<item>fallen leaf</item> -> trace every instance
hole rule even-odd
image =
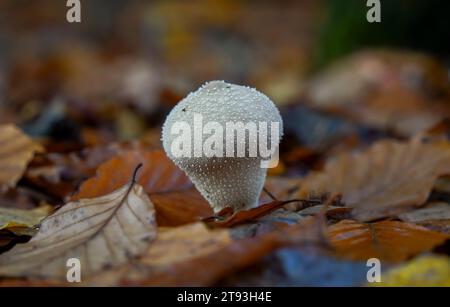
[[[137,150],[131,150],[113,158],[101,165],[97,170],[96,176],[84,182],[80,188],[78,193],[74,195],[72,199],[75,200],[82,198],[94,197],[109,193],[125,183],[139,163],[144,164],[139,174],[138,183],[142,185],[152,201],[155,207],[157,221],[159,226],[175,226],[195,222],[201,219],[213,215],[212,210],[204,198],[191,190],[193,185],[183,171],[182,171],[170,161],[162,150],[145,151]]]
[[[428,203],[425,207],[408,212],[399,215],[400,219],[406,222],[417,223],[433,220],[450,220],[450,204],[443,202],[436,202],[432,203]]]
[[[399,219],[406,222],[409,222],[421,225],[432,230],[446,233],[450,234],[450,204],[443,202],[433,202],[428,204],[424,207],[408,212],[399,215]]]
[[[78,258],[82,266],[82,276],[86,278],[97,274],[108,267],[113,267],[128,262],[129,260],[146,252],[150,241],[156,236],[155,212],[151,202],[141,186],[133,181],[109,194],[102,196],[68,203],[43,221],[37,235],[28,242],[22,245],[18,245],[10,251],[0,255],[0,276],[10,276],[45,277],[60,280],[65,280],[67,271],[66,263],[69,258]]]
[[[156,275],[162,275],[166,279],[172,279],[172,282],[187,281],[190,275],[199,273],[194,270],[185,276],[180,275],[179,268],[188,269],[185,264],[189,264],[195,259],[207,258],[228,247],[233,243],[229,235],[229,231],[224,229],[216,230],[210,230],[202,223],[199,222],[174,228],[158,228],[156,239],[151,244],[145,251],[143,256],[130,263],[130,262],[118,267],[107,270],[90,278],[82,278],[82,285],[120,285],[121,283],[128,284],[151,284],[155,283],[160,284],[164,284],[164,280],[155,278]],[[8,285],[21,284],[42,285],[42,281],[51,285],[62,285],[61,281],[53,279],[40,280],[32,279],[10,279],[3,282]]]
[[[12,233],[8,231],[0,231],[0,252],[3,252],[3,248],[8,245],[14,240],[17,236]]]
[[[430,220],[417,223],[418,224],[427,228],[431,230],[439,232],[449,234],[450,236],[450,219],[442,219],[438,220]]]
[[[381,283],[370,283],[369,286],[378,286],[391,287],[395,286],[406,287],[422,287],[426,286],[439,287],[450,287],[450,258],[443,256],[430,255],[416,258],[401,266],[388,271],[381,275]]]
[[[149,194],[157,192],[161,193],[170,191],[176,189],[183,189],[190,188],[192,185],[186,175],[167,158],[164,152],[160,150],[148,151],[132,150],[116,156],[99,166],[95,176],[85,181],[80,187],[78,192],[71,199],[76,200],[83,198],[91,198],[107,194],[126,184],[133,173],[137,165],[142,163],[142,167],[139,172],[138,183],[143,186],[144,190]]]
[[[153,193],[149,195],[156,209],[156,217],[158,225],[162,226],[173,227],[191,223],[206,217],[213,215],[212,209],[200,193],[193,187],[188,189],[184,189],[179,191],[174,191],[163,193]]]
[[[352,216],[359,221],[367,221],[394,216],[424,204],[432,190],[434,182],[439,176],[450,172],[450,147],[448,143],[442,144],[425,144],[415,141],[408,142],[380,141],[362,153],[355,154],[349,153],[341,155],[327,163],[323,171],[312,173],[305,178],[297,196],[299,198],[306,198],[312,195],[335,194],[342,194],[342,200],[345,205],[352,208]]]
[[[14,125],[9,124],[7,125],[0,125],[0,190],[14,187],[22,176],[25,170],[27,165],[33,157],[35,153],[44,151],[43,147],[39,144],[33,141]]]
[[[371,258],[377,258],[382,261],[391,262],[400,262],[420,253],[428,251],[445,242],[450,236],[445,234],[432,231],[424,227],[413,224],[396,221],[383,221],[372,223],[360,223],[350,220],[344,220],[328,227],[328,237],[337,254],[342,257],[357,260],[362,260],[366,261]]]
[[[48,205],[45,205],[32,210],[26,210],[7,208],[0,208],[0,230],[7,230],[12,232],[17,235],[27,235],[31,236],[35,234],[36,230],[35,226],[39,225],[40,223],[46,216],[50,214],[52,207]]]

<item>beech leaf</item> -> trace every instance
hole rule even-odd
[[[94,198],[70,202],[44,220],[36,236],[27,243],[17,246],[10,251],[0,255],[0,276],[9,276],[45,277],[57,279],[65,279],[67,271],[66,263],[69,258],[79,258],[81,266],[81,275],[85,278],[93,275],[107,268],[119,265],[127,262],[132,258],[146,252],[150,241],[156,237],[155,209],[141,186],[132,181],[109,194]]]
[[[310,174],[305,179],[298,193],[298,198],[307,198],[312,195],[333,194],[342,194],[342,201],[347,206],[353,208],[352,213],[353,217],[360,221],[368,221],[386,217],[392,217],[422,205],[426,202],[436,180],[439,176],[450,173],[450,147],[449,143],[435,144],[426,144],[416,141],[406,142],[380,141],[364,152],[356,154],[346,153],[327,163],[323,171]]]

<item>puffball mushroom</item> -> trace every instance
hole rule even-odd
[[[268,160],[267,149],[272,155],[276,153],[282,134],[282,119],[278,110],[272,101],[265,95],[255,89],[245,86],[230,84],[223,81],[212,81],[206,83],[196,91],[191,93],[177,104],[167,117],[162,129],[162,138],[164,150],[170,159],[188,175],[196,187],[209,203],[216,213],[226,207],[231,207],[235,211],[252,208],[258,205],[258,199],[264,185],[267,169],[261,165]]]

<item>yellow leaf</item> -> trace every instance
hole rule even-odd
[[[450,287],[450,258],[443,256],[422,256],[411,261],[399,267],[392,269],[381,276],[381,283],[370,283],[369,286],[435,286]]]
[[[133,181],[109,194],[100,197],[71,202],[67,204],[44,220],[41,225],[38,233],[28,243],[17,245],[10,251],[0,255],[0,276],[35,277],[46,277],[65,281],[67,269],[66,264],[69,258],[78,258],[81,265],[81,275],[85,278],[95,275],[109,267],[113,267],[126,263],[131,259],[146,252],[150,241],[154,239],[156,235],[155,211],[153,205],[141,186]]]
[[[414,140],[409,142],[381,141],[375,144],[367,150],[358,154],[346,153],[327,163],[324,170],[320,172],[312,173],[306,177],[298,193],[298,198],[307,198],[312,195],[321,195],[327,193],[331,195],[340,194],[345,205],[352,208],[352,215],[356,220],[365,222],[387,217],[396,216],[413,208],[423,205],[426,201],[433,187],[434,183],[439,176],[450,173],[450,148],[449,143],[441,144],[424,144]]]
[[[44,151],[43,147],[39,144],[33,141],[15,126],[10,124],[8,125],[0,125],[0,190],[8,188],[14,187],[23,174],[29,162],[36,152],[40,152]]]
[[[196,223],[187,225],[182,227],[172,228],[160,232],[157,239],[150,247],[146,255],[141,258],[141,262],[147,265],[156,266],[170,266],[174,264],[207,255],[233,243],[227,230],[211,231],[202,223]]]

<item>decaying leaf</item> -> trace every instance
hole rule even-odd
[[[382,261],[391,262],[396,262],[403,261],[414,255],[431,250],[433,248],[445,242],[450,236],[445,234],[435,232],[421,226],[413,224],[396,221],[382,221],[374,223],[360,223],[350,220],[343,220],[336,224],[330,226],[328,230],[328,237],[337,254],[343,257],[355,260],[366,260],[372,258],[377,258]]]
[[[108,270],[89,278],[82,278],[82,285],[109,285],[130,284],[150,284],[154,283],[163,284],[164,280],[158,281],[154,279],[154,275],[163,275],[166,279],[173,278],[175,283],[181,280],[187,281],[192,274],[199,274],[194,270],[186,275],[188,276],[180,276],[179,267],[184,267],[195,259],[207,258],[228,247],[233,243],[227,230],[222,229],[218,230],[210,230],[202,223],[199,222],[174,228],[159,228],[156,239],[147,248],[142,257],[138,258],[132,263],[126,263],[121,266]],[[19,279],[5,281],[6,285],[23,284],[42,284],[42,281],[33,279]],[[44,281],[50,285],[61,285],[66,284],[54,279],[47,279]],[[199,267],[197,271],[202,271],[205,269]],[[205,272],[206,277],[209,272]]]
[[[34,227],[40,224],[40,223],[46,216],[50,214],[52,207],[48,205],[45,205],[32,210],[26,210],[6,208],[0,208],[0,230],[7,230],[12,232],[17,235],[31,235],[35,234],[36,230]]]
[[[104,163],[98,168],[96,176],[84,182],[79,191],[72,199],[75,200],[82,198],[86,198],[95,197],[109,193],[124,184],[131,175],[137,164],[142,163],[143,165],[138,182],[149,196],[155,206],[157,222],[159,226],[176,226],[197,221],[205,217],[211,216],[213,213],[209,205],[201,195],[192,191],[192,184],[186,175],[168,159],[164,152],[160,150],[146,151],[132,150],[120,155],[119,155]]]
[[[27,165],[35,153],[44,151],[43,147],[29,138],[15,126],[10,124],[6,125],[0,125],[0,190],[8,188],[14,187],[23,174]]]
[[[302,181],[302,177],[295,177],[291,178],[287,177],[276,177],[268,176],[264,186],[267,191],[278,200],[282,200],[293,199],[292,195],[299,189]],[[266,192],[261,193],[259,203],[262,204],[267,203],[273,200]]]
[[[408,142],[380,141],[363,153],[355,154],[344,154],[328,162],[323,171],[310,174],[305,179],[298,194],[298,198],[306,198],[312,195],[321,195],[326,193],[335,194],[342,194],[342,200],[345,205],[353,208],[352,213],[353,217],[360,221],[368,221],[385,217],[394,216],[409,210],[413,207],[422,206],[427,199],[435,181],[439,176],[450,172],[450,147],[448,143],[438,144],[425,144],[415,141]]]
[[[407,263],[397,268],[392,269],[384,274],[382,274],[380,283],[370,283],[369,286],[387,286],[391,287],[395,286],[408,287],[406,286],[414,287],[421,286],[450,287],[450,258],[443,256],[430,255],[428,256],[424,256],[414,259]]]
[[[176,190],[164,193],[153,193],[149,195],[156,209],[156,217],[158,225],[163,226],[177,226],[191,223],[213,214],[212,210],[207,202],[199,192],[193,186],[192,188],[180,190]]]
[[[97,274],[104,269],[125,263],[131,259],[146,252],[150,240],[155,239],[156,233],[155,214],[153,205],[141,186],[133,181],[107,195],[68,203],[59,210],[44,220],[36,236],[27,243],[17,246],[10,251],[0,255],[0,276],[13,276],[44,277],[65,280],[67,271],[66,263],[69,258],[78,258],[81,264],[82,276],[87,277]]]

